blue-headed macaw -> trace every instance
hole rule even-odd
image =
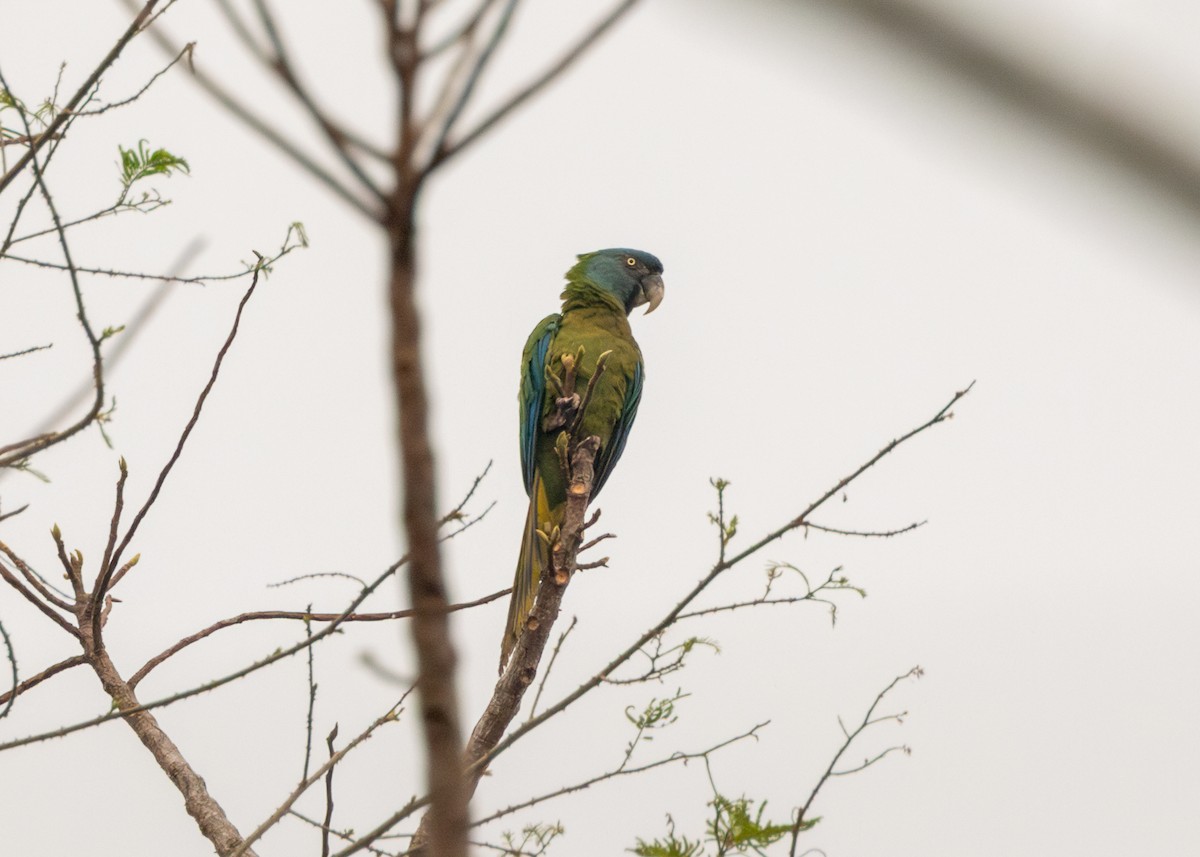
[[[580,255],[577,263],[567,273],[561,314],[550,315],[534,328],[523,351],[519,397],[520,449],[524,481],[529,503],[501,655],[502,669],[525,626],[542,570],[549,564],[550,548],[537,534],[539,530],[549,538],[561,523],[565,507],[567,480],[554,445],[560,430],[544,431],[543,420],[556,411],[556,394],[547,381],[547,373],[564,378],[563,355],[582,356],[576,366],[576,390],[582,395],[602,353],[610,352],[575,435],[580,439],[596,435],[601,443],[595,459],[591,497],[596,498],[620,458],[637,412],[645,375],[641,353],[626,317],[635,306],[647,305],[647,314],[657,308],[664,296],[663,265],[654,255],[633,249],[613,248]]]

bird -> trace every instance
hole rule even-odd
[[[501,673],[518,641],[534,603],[538,579],[550,560],[549,540],[562,521],[566,503],[567,480],[555,444],[561,429],[546,430],[545,419],[557,411],[555,380],[564,378],[563,357],[575,362],[576,391],[586,390],[601,356],[607,354],[604,370],[597,379],[574,435],[579,438],[598,437],[600,444],[595,456],[591,498],[598,496],[623,452],[639,406],[645,375],[642,355],[629,326],[628,315],[634,308],[646,305],[646,315],[655,310],[664,299],[663,264],[648,252],[625,248],[609,248],[579,255],[576,264],[566,272],[561,312],[547,316],[533,330],[522,353],[519,395],[519,436],[522,473],[529,502],[501,652]]]

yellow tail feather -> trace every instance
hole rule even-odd
[[[534,605],[536,592],[542,571],[549,562],[549,551],[537,531],[553,520],[540,476],[535,476],[514,581],[505,633],[502,643],[500,666],[502,672],[526,624],[527,618]]]

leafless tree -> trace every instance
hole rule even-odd
[[[48,97],[45,110],[31,108],[10,89],[0,67],[0,93],[14,122],[0,140],[5,154],[0,194],[16,201],[0,253],[0,262],[56,269],[71,282],[78,322],[92,355],[85,413],[73,421],[56,417],[41,431],[0,445],[0,468],[29,470],[36,455],[110,419],[106,342],[120,331],[93,329],[81,281],[86,276],[142,277],[173,282],[245,277],[247,288],[191,415],[147,497],[128,518],[125,493],[128,470],[121,460],[103,557],[92,567],[56,528],[52,547],[71,591],[59,592],[28,562],[28,549],[0,542],[0,573],[6,585],[74,641],[79,651],[21,681],[4,626],[13,687],[0,698],[5,713],[20,696],[66,670],[86,666],[96,674],[115,709],[108,715],[0,743],[0,752],[121,719],[132,729],[180,793],[200,831],[223,857],[251,854],[259,838],[286,817],[300,818],[321,831],[323,856],[340,840],[339,857],[366,850],[376,854],[397,825],[425,811],[404,853],[466,854],[473,829],[525,808],[606,780],[712,755],[737,742],[756,737],[762,723],[707,747],[634,764],[634,750],[671,718],[676,698],[657,699],[631,718],[638,733],[613,769],[471,821],[467,804],[488,764],[524,737],[602,685],[653,682],[681,669],[703,637],[672,633],[716,612],[830,600],[857,590],[837,568],[816,584],[793,566],[773,565],[762,594],[726,603],[701,603],[712,582],[788,532],[810,529],[870,538],[900,535],[919,524],[883,531],[843,531],[812,521],[813,514],[901,444],[948,419],[966,390],[957,393],[927,421],[895,439],[775,529],[735,553],[736,517],[725,515],[726,483],[716,480],[718,549],[714,563],[662,618],[569,694],[537,711],[547,675],[571,630],[561,633],[545,670],[541,666],[567,585],[578,570],[604,564],[578,556],[608,536],[585,538],[600,512],[587,516],[597,438],[564,436],[562,458],[571,486],[567,515],[527,626],[489,702],[465,742],[455,690],[455,654],[446,615],[502,597],[507,589],[461,604],[449,603],[438,544],[475,523],[463,512],[479,481],[455,509],[439,515],[417,301],[419,262],[415,227],[422,187],[442,167],[566,72],[637,3],[623,0],[578,36],[545,69],[467,128],[462,118],[512,20],[518,0],[477,0],[468,8],[425,0],[378,0],[379,27],[400,101],[390,144],[380,150],[324,109],[304,80],[304,63],[283,40],[277,10],[266,0],[253,0],[248,13],[223,0],[213,6],[242,45],[310,116],[320,151],[295,143],[197,65],[188,74],[217,101],[378,230],[388,246],[393,376],[408,553],[368,583],[341,612],[246,611],[185,636],[132,672],[115,664],[104,642],[115,590],[138,562],[133,543],[200,419],[262,275],[305,241],[302,229],[292,228],[275,254],[260,257],[243,272],[193,277],[91,269],[75,264],[69,235],[93,220],[131,210],[152,211],[162,198],[128,193],[132,185],[148,176],[188,170],[187,161],[163,150],[122,151],[126,192],[110,207],[72,222],[61,218],[47,175],[74,122],[137,100],[100,103],[96,87],[133,38],[154,38],[171,58],[147,88],[182,60],[193,61],[191,44],[172,40],[161,17],[174,3],[126,1],[137,14],[112,49],[68,98]],[[239,831],[153,714],[155,710],[236,680],[312,647],[353,623],[407,619],[420,666],[415,686],[429,769],[427,789],[367,831],[352,836],[332,826],[336,765],[378,729],[397,721],[404,697],[338,750],[336,731],[327,738],[328,760],[311,770],[254,831]],[[136,688],[149,672],[182,650],[228,627],[256,620],[300,621],[308,631],[304,640],[232,673],[156,700],[139,699]],[[808,810],[828,778],[868,766],[898,747],[881,752],[857,768],[837,769],[842,754],[865,728],[899,717],[874,711],[894,682],[876,700],[857,729],[847,731],[831,765],[786,823],[770,824],[749,802],[726,799],[715,784],[710,838],[720,854],[788,842],[795,855],[799,834],[813,823]],[[360,611],[365,600],[402,568],[412,609],[377,612]],[[540,854],[561,830],[527,829],[524,840],[499,846],[508,854]],[[697,854],[699,845],[671,829],[667,839],[639,845],[647,853]],[[305,817],[294,808],[298,799],[320,783],[327,805],[323,821]],[[61,260],[20,254],[22,242],[46,234],[56,239]],[[510,730],[526,691],[541,676],[529,720]],[[48,222],[21,232],[34,199],[40,200]],[[416,96],[420,84],[438,93],[426,108]],[[17,361],[39,348],[35,343],[2,356]],[[564,407],[587,408],[587,395]],[[568,374],[560,383],[570,392],[575,380]]]

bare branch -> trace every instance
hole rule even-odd
[[[61,628],[76,638],[80,636],[79,631],[47,604],[24,585],[4,564],[0,562],[0,576],[29,602]],[[25,563],[4,543],[0,541],[0,550],[19,568]]]
[[[258,117],[254,111],[235,98],[231,93],[202,71],[192,68],[192,79],[222,106],[251,129],[272,144],[359,213],[373,221],[379,221],[381,211],[358,196],[330,172],[297,147],[283,135]],[[157,28],[149,29],[149,35],[165,53],[172,56],[179,53],[181,47]],[[127,7],[132,6],[137,0],[122,0]]]
[[[287,813],[295,802],[314,784],[327,775],[345,756],[370,737],[380,726],[397,720],[402,710],[401,706],[411,691],[410,688],[398,702],[354,738],[341,750],[331,754],[327,762],[300,783],[287,797],[280,806],[241,843],[231,851],[228,857],[237,857],[249,853],[249,847],[259,839]],[[332,735],[331,735],[329,744],[332,749]]]
[[[332,635],[348,617],[409,559],[406,555],[391,565],[354,598],[343,613],[326,627],[300,643],[281,650],[232,673],[197,686],[139,706],[135,709],[125,709],[123,713],[128,714],[138,711],[148,711],[217,689],[285,659]],[[27,737],[0,743],[0,752],[22,746],[64,736],[112,721],[122,716],[122,712],[110,712],[98,717]],[[450,539],[467,530],[490,510],[490,505],[487,510],[442,538]],[[54,534],[59,546],[60,558],[66,564],[67,558],[59,535],[55,529]],[[428,800],[424,799],[412,805],[410,812],[427,805]]]
[[[0,719],[6,717],[10,712],[16,697],[21,690],[17,660],[10,636],[2,621],[0,621],[0,636],[3,640],[6,656],[11,668],[11,689],[0,697],[0,702],[4,702],[4,708],[0,712]]]
[[[625,763],[614,769],[580,782],[526,800],[506,807],[473,822],[472,827],[480,826],[519,811],[561,796],[586,789],[593,785],[618,777],[638,774],[671,764],[701,758],[707,759],[710,755],[731,745],[749,738],[757,739],[757,731],[768,725],[769,721],[763,721],[745,732],[720,742],[704,750],[689,752],[677,752],[649,763],[633,767],[625,767]]]
[[[77,111],[76,115],[85,116],[100,115],[114,109],[126,106],[137,101],[163,76],[175,66],[178,62],[186,57],[190,67],[192,63],[192,54],[196,42],[188,42],[167,65],[151,77],[142,88],[132,95],[116,102],[109,102],[98,108]]]
[[[74,613],[74,606],[51,590],[42,579],[33,569],[10,549],[0,542],[0,551],[6,555],[24,578],[42,597],[48,603],[70,614]]]
[[[511,97],[462,137],[454,142],[445,145],[435,153],[428,169],[432,171],[460,152],[487,133],[490,129],[560,76],[591,47],[636,4],[637,0],[621,0],[609,13],[586,32],[556,61],[540,75]]]
[[[489,460],[482,472],[474,479],[473,483],[467,493],[458,505],[444,516],[437,522],[439,527],[456,520],[461,520],[463,509],[473,496],[478,487],[490,471],[494,460]]]
[[[202,777],[192,768],[179,749],[159,725],[155,717],[140,705],[132,689],[121,678],[115,666],[104,649],[96,646],[90,638],[90,625],[82,622],[83,645],[90,664],[117,710],[116,714],[125,720],[184,798],[185,808],[196,822],[201,832],[213,845],[219,855],[226,857],[233,853],[252,855],[253,851],[238,847],[243,844],[241,835],[209,792]]]
[[[153,669],[188,646],[224,629],[249,621],[282,619],[312,622],[375,622],[411,618],[416,612],[411,609],[374,613],[316,613],[301,611],[261,611],[244,613],[217,622],[202,630],[180,640],[158,655],[152,658],[129,679],[129,684],[134,687]],[[511,587],[468,602],[453,604],[446,607],[446,612],[453,612],[490,603],[511,593]]]
[[[871,531],[847,530],[824,526],[811,522],[807,522],[803,525],[806,530],[810,529],[837,535],[873,538],[889,538],[910,532],[926,524],[927,520],[912,523],[898,529]]]
[[[808,812],[821,789],[830,777],[852,773],[868,767],[897,749],[908,750],[903,747],[894,747],[886,750],[853,769],[839,772],[835,770],[838,762],[853,742],[862,732],[873,724],[887,720],[899,720],[901,715],[893,715],[872,719],[875,710],[889,692],[902,681],[909,678],[920,678],[924,673],[918,665],[902,675],[896,677],[877,695],[864,716],[860,725],[850,733],[842,726],[845,739],[831,760],[826,770],[815,785],[806,801],[798,810],[792,828],[790,857],[795,857],[799,834],[812,825],[806,818]]]
[[[0,360],[4,360],[16,358],[40,351],[52,348],[53,344],[51,343],[46,345],[32,346],[18,351],[0,355]]]
[[[251,284],[239,303],[231,329],[217,355],[208,381],[198,397],[191,417],[183,430],[172,454],[162,469],[146,501],[136,514],[130,526],[112,554],[95,589],[95,597],[98,602],[102,597],[126,547],[128,546],[145,516],[156,501],[169,474],[182,453],[185,444],[198,421],[206,399],[215,385],[223,362],[237,335],[244,309],[257,288],[261,268],[255,268]]]
[[[479,80],[489,63],[507,29],[519,0],[506,0],[486,44],[472,58],[472,51],[475,32],[482,19],[482,13],[490,3],[485,3],[464,32],[462,38],[463,44],[459,60],[452,71],[447,75],[442,94],[427,123],[428,142],[423,141],[420,148],[428,154],[417,154],[418,162],[431,163],[445,147],[445,142],[469,101]]]
[[[530,711],[530,717],[534,716],[546,683],[565,640],[576,627],[578,620],[577,616],[573,616],[571,622],[565,631],[561,633],[556,643],[546,669],[542,675]]]
[[[430,797],[414,798],[374,828],[367,832],[359,839],[340,851],[335,853],[332,857],[347,857],[367,848],[401,821],[413,815],[416,811],[430,805]],[[406,854],[413,853],[411,848]]]
[[[125,325],[125,330],[108,353],[105,364],[110,372],[120,365],[126,352],[149,324],[154,315],[171,292],[172,284],[203,248],[205,241],[197,238],[188,243],[172,265],[167,276],[138,309],[134,315]],[[43,420],[36,430],[35,437],[47,434],[85,400],[92,389],[92,382],[83,382],[74,393],[64,398],[58,409]],[[239,277],[245,276],[245,271],[234,276]]]
[[[288,814],[317,829],[322,831],[322,834],[330,834],[337,837],[342,841],[353,842],[353,837],[346,832],[334,829],[329,825],[311,818],[293,809],[289,810]],[[380,857],[395,857],[391,853],[369,846],[364,846],[365,850]]]
[[[804,524],[808,516],[867,470],[902,444],[932,427],[950,418],[952,407],[970,391],[972,385],[957,393],[931,419],[889,443],[879,452],[812,503],[798,516],[737,554],[714,565],[706,576],[656,624],[631,645],[615,657],[594,676],[540,714],[526,721],[473,761],[472,773],[477,772],[527,734],[558,714],[605,681],[607,677],[639,651],[656,636],[672,625],[686,609],[720,574],[751,556],[770,543]],[[504,681],[503,676],[496,692],[498,696]],[[486,711],[477,732],[489,715]],[[539,588],[538,601],[542,598],[543,588]],[[495,694],[488,711],[496,702]]]
[[[246,269],[231,273],[198,275],[185,277],[170,273],[165,274],[159,273],[140,272],[76,265],[73,270],[78,274],[96,275],[122,279],[151,280],[167,283],[196,284],[236,280],[253,275],[256,271],[267,270],[276,262],[296,249],[307,246],[305,238],[301,235],[297,237],[298,224],[293,224],[289,228],[283,244],[276,253],[271,256],[259,259],[254,265],[248,265]],[[71,269],[67,265],[39,259],[24,257],[5,252],[2,258],[46,269],[67,271]]]
[[[329,857],[330,848],[329,833],[331,828],[334,805],[333,792],[333,778],[334,768],[331,764],[326,774],[325,790],[326,810],[323,822],[321,826],[322,832],[322,857]],[[334,744],[338,731],[338,726],[336,723],[327,738],[327,746],[331,763],[335,753]]]
[[[10,704],[16,698],[46,680],[61,672],[86,663],[86,659],[81,655],[76,655],[59,662],[22,682],[12,690],[0,695],[0,703]]]
[[[308,90],[300,83],[280,34],[273,14],[267,6],[266,0],[254,0],[254,5],[275,54],[270,59],[269,64],[305,109],[324,134],[338,157],[359,182],[378,202],[383,203],[386,199],[382,191],[349,151],[347,133],[329,117],[327,111],[317,105]]]
[[[0,452],[16,451],[0,457],[0,468],[11,465],[35,453],[65,440],[82,430],[97,419],[103,407],[104,391],[103,361],[100,351],[100,340],[93,331],[83,302],[82,292],[63,224],[45,179],[44,171],[36,155],[37,146],[33,145],[27,153],[27,159],[23,158],[8,175],[12,175],[26,163],[32,163],[36,184],[49,210],[63,255],[66,269],[69,273],[77,311],[77,319],[87,339],[92,357],[92,377],[95,394],[92,406],[80,420],[62,431],[40,436],[18,445],[5,447]],[[26,110],[18,111],[28,135],[32,135]],[[0,86],[10,89],[4,76],[0,73]],[[142,12],[148,12],[157,0],[151,0]],[[0,180],[0,193],[7,182]],[[61,112],[55,122],[62,118]]]
[[[159,0],[148,0],[137,14],[127,29],[46,129],[36,137],[30,132],[26,132],[33,139],[28,150],[9,171],[0,177],[0,194],[10,184],[23,169],[33,161],[39,149],[47,142],[55,138],[72,116],[73,112],[88,96],[108,68],[114,63],[130,40],[139,33],[142,27],[148,20]],[[130,1],[127,6],[136,9],[136,4]],[[5,82],[5,89],[9,88]]]

